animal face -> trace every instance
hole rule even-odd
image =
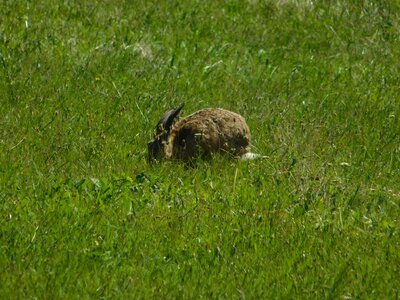
[[[157,124],[156,129],[156,134],[153,140],[148,143],[148,159],[150,163],[159,158],[164,157],[164,145],[167,140],[169,134],[171,129],[179,114],[183,106],[183,104],[176,109],[172,109],[164,114]]]
[[[157,159],[161,157],[163,153],[163,142],[161,137],[159,136],[156,137],[156,138],[148,143],[148,160],[150,163]]]

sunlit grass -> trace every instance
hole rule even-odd
[[[395,3],[364,1],[253,1],[205,2],[196,1],[171,2],[132,1],[91,3],[6,1],[0,4],[0,268],[0,298],[296,298],[397,298],[399,284],[400,143],[399,132],[399,6]],[[192,170],[173,160],[151,166],[146,163],[146,145],[161,114],[184,101],[183,115],[207,107],[221,107],[238,112],[246,118],[252,133],[253,151],[269,157],[265,160],[241,162],[218,156],[211,162],[201,162]]]

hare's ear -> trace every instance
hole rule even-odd
[[[157,125],[157,133],[160,133],[165,130],[168,131],[170,130],[172,125],[173,125],[175,118],[177,118],[182,108],[183,108],[184,104],[181,105],[181,106],[176,109],[173,109],[164,114],[164,115],[160,120]]]

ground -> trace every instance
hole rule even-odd
[[[18,1],[3,1],[0,5],[0,213],[0,298],[318,298],[361,298],[392,299],[399,297],[400,274],[400,208],[399,67],[399,5],[394,1],[185,1],[35,1]],[[162,113],[185,102],[183,115],[205,107],[220,107],[237,112],[245,117],[252,134],[253,152],[267,155],[268,159],[242,162],[219,156],[188,170],[182,163],[170,161],[152,165],[147,164],[147,144]]]

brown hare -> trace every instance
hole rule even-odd
[[[250,132],[244,118],[239,114],[220,108],[208,108],[200,110],[180,120],[176,120],[183,106],[183,103],[180,107],[171,110],[165,113],[156,126],[156,134],[153,140],[148,143],[148,155],[149,162],[162,158],[182,160],[187,163],[191,163],[198,158],[206,159],[211,158],[213,153],[224,153],[242,159],[253,159],[261,156],[250,152]]]

